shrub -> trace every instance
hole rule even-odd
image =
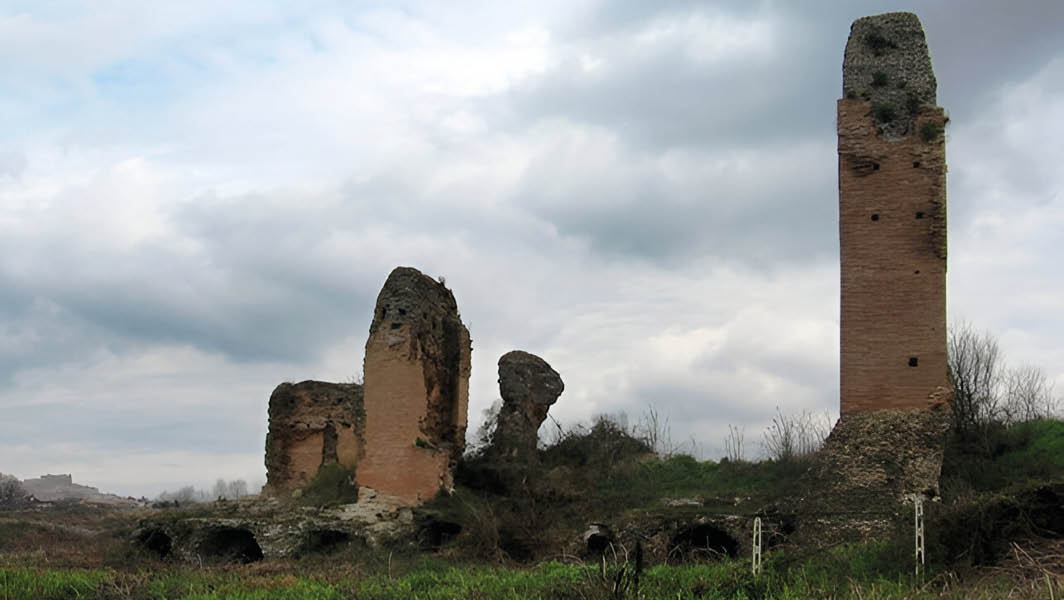
[[[355,503],[357,499],[358,486],[355,484],[354,473],[338,464],[332,463],[321,467],[316,475],[303,489],[300,498],[302,503],[315,506],[330,506],[340,504]]]
[[[882,56],[887,50],[897,48],[897,44],[884,36],[878,31],[873,31],[866,36],[864,40],[865,44],[870,48],[875,56]]]
[[[920,130],[921,137],[923,141],[928,143],[937,140],[942,134],[944,130],[943,126],[937,123],[928,121],[923,123]]]
[[[872,107],[872,114],[876,121],[883,124],[893,122],[897,117],[896,113],[893,107],[888,104],[882,103],[878,103]]]
[[[882,71],[877,71],[873,73],[871,85],[874,87],[885,87],[888,83],[888,77],[886,73]]]

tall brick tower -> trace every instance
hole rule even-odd
[[[931,397],[941,387],[947,387],[946,305],[945,300],[946,250],[946,170],[943,131],[947,119],[942,108],[936,106],[936,83],[920,19],[910,13],[889,13],[857,19],[852,25],[843,63],[843,98],[838,101],[838,134],[841,276],[841,415],[876,410],[926,408],[942,397]]]

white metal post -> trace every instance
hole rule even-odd
[[[760,517],[755,517],[753,528],[752,557],[752,572],[755,577],[761,573],[762,552],[762,523]]]
[[[924,513],[923,498],[916,496],[914,500],[915,530],[915,573],[918,578],[922,575],[925,559],[925,544]]]

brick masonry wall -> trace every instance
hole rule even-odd
[[[464,449],[470,369],[471,345],[468,330],[461,322],[453,295],[445,286],[413,269],[400,267],[393,271],[379,294],[364,358],[365,456],[358,466],[357,483],[409,505],[420,504],[453,487],[453,472]]]
[[[890,139],[879,134],[872,103],[858,97],[838,101],[838,142],[839,164],[841,283],[841,414],[884,409],[930,407],[935,388],[948,385],[945,301],[946,250],[945,155],[943,135],[927,141],[921,133],[926,122],[942,127],[947,120],[941,107],[921,106],[904,135]]]

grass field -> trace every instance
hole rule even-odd
[[[1040,420],[997,433],[990,453],[952,456],[942,473],[953,482],[949,498],[928,507],[928,572],[918,579],[913,572],[911,516],[892,538],[811,549],[793,540],[766,549],[763,573],[754,577],[747,554],[729,558],[709,552],[684,555],[678,564],[671,553],[640,569],[631,548],[607,554],[607,559],[579,558],[560,549],[564,540],[573,540],[589,521],[619,522],[655,512],[654,518],[686,518],[684,511],[714,511],[718,502],[734,511],[771,499],[786,498],[804,468],[800,464],[697,461],[685,456],[650,458],[619,431],[607,428],[570,438],[548,451],[534,478],[518,477],[490,461],[466,465],[459,492],[425,509],[462,523],[462,533],[435,552],[417,551],[410,542],[401,547],[372,549],[360,544],[288,560],[269,559],[247,565],[197,564],[154,556],[129,544],[138,518],[153,517],[152,511],[71,505],[0,510],[0,600],[85,598],[114,600],[231,599],[704,599],[914,599],[937,598],[1011,599],[1064,598],[1064,508],[1058,506],[1064,477],[1064,422]],[[664,498],[700,498],[698,506],[669,508]],[[517,535],[527,554],[513,552],[502,542]]]
[[[910,575],[879,573],[877,556],[884,548],[875,544],[857,547],[841,547],[822,557],[787,567],[769,561],[761,577],[751,575],[747,561],[734,560],[715,563],[650,567],[641,574],[637,587],[631,570],[623,566],[566,564],[550,561],[527,568],[507,568],[478,565],[452,565],[426,559],[404,565],[402,574],[360,573],[357,567],[346,566],[327,572],[314,569],[303,575],[297,565],[258,564],[254,566],[198,569],[185,566],[171,566],[153,570],[0,568],[0,599],[204,599],[290,600],[301,599],[586,599],[631,598],[708,599],[772,598],[787,599],[834,598],[874,599],[967,598],[1058,598],[1064,590],[1059,576],[1016,582],[1006,574],[973,573],[967,581],[949,573],[931,574],[925,582],[918,582]]]

